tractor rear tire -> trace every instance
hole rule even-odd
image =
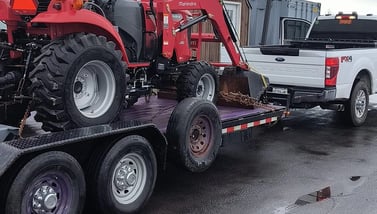
[[[189,97],[196,97],[216,103],[219,90],[219,79],[218,75],[213,67],[207,63],[203,61],[193,62],[186,65],[182,65],[179,69],[180,75],[177,81],[177,97],[178,101],[182,100]]]
[[[215,159],[222,142],[222,128],[219,114],[215,105],[207,100],[203,100],[199,98],[187,98],[178,104],[170,117],[167,128],[166,134],[168,141],[170,155],[187,169],[192,172],[203,172],[211,166]]]
[[[57,131],[89,126],[109,123],[116,119],[124,103],[126,88],[125,63],[121,61],[122,56],[120,51],[116,50],[113,42],[107,41],[105,37],[92,34],[75,34],[62,39],[54,41],[42,49],[42,54],[35,59],[36,68],[31,72],[30,77],[32,84],[31,91],[37,99],[35,110],[36,108],[37,113],[35,117],[36,121],[43,123],[42,128],[47,131]]]

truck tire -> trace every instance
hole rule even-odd
[[[351,93],[351,95],[350,100],[346,103],[345,108],[345,112],[347,116],[348,120],[348,122],[352,125],[356,127],[358,127],[364,124],[367,117],[368,112],[369,98],[369,91],[366,83],[362,79],[355,84]]]
[[[131,135],[124,138],[117,142],[106,154],[103,160],[99,165],[98,169],[95,173],[93,185],[91,188],[95,191],[94,196],[94,203],[98,205],[102,213],[122,214],[127,213],[134,213],[139,211],[146,203],[150,197],[154,188],[157,175],[157,163],[155,155],[151,146],[147,140],[143,137],[135,135]]]
[[[210,167],[214,161],[221,145],[222,136],[221,132],[222,128],[221,123],[217,109],[214,104],[206,100],[195,98],[187,98],[179,103],[174,110],[169,120],[166,133],[168,140],[170,154],[176,159],[187,169],[192,172],[200,172],[204,171]]]
[[[121,52],[115,49],[115,45],[112,41],[107,41],[105,37],[92,34],[75,34],[60,40],[55,41],[43,48],[41,56],[37,57],[35,61],[36,67],[30,74],[30,78],[32,82],[32,92],[38,101],[35,108],[37,112],[35,119],[43,124],[42,128],[47,131],[57,131],[100,124],[105,124],[115,120],[124,103],[126,89],[125,66],[121,59]]]
[[[178,102],[182,100],[189,97],[198,97],[216,103],[219,90],[219,79],[218,75],[213,67],[205,62],[202,61],[198,62],[193,62],[189,64],[183,66],[179,68],[180,75],[177,81],[177,96]]]
[[[85,181],[83,172],[79,163],[69,154],[62,152],[47,152],[34,158],[25,165],[18,173],[11,185],[7,198],[5,214],[36,213],[57,213],[62,214],[81,213],[85,200]]]

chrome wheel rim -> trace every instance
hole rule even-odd
[[[23,212],[27,213],[40,214],[51,213],[64,214],[68,213],[73,203],[73,193],[71,187],[71,180],[67,174],[54,170],[50,170],[52,171],[47,172],[34,180],[30,188],[25,192],[23,200]]]
[[[142,193],[144,188],[146,184],[147,176],[147,170],[145,161],[142,156],[136,153],[129,153],[122,158],[117,164],[114,170],[112,177],[112,192],[115,199],[121,204],[129,204],[133,202],[139,198]]]
[[[367,105],[367,99],[366,94],[364,90],[359,90],[356,96],[355,103],[355,113],[357,118],[362,118],[365,113]]]

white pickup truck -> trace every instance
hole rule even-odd
[[[377,16],[370,15],[360,16],[355,13],[345,14],[341,13],[335,16],[318,16],[312,24],[305,39],[292,41],[290,45],[270,46],[264,46],[244,49],[249,64],[259,72],[269,77],[271,85],[268,96],[271,101],[284,105],[290,108],[311,108],[319,105],[323,108],[334,109],[344,114],[351,125],[358,126],[362,125],[365,121],[368,111],[369,95],[377,92]]]

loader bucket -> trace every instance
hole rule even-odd
[[[226,67],[220,77],[220,94],[218,103],[221,105],[233,106],[242,107],[246,107],[239,103],[226,101],[223,96],[222,98],[222,94],[235,93],[239,93],[245,95],[247,95],[256,100],[259,101],[267,88],[269,83],[268,78],[256,72],[249,70],[241,70],[234,67]]]

